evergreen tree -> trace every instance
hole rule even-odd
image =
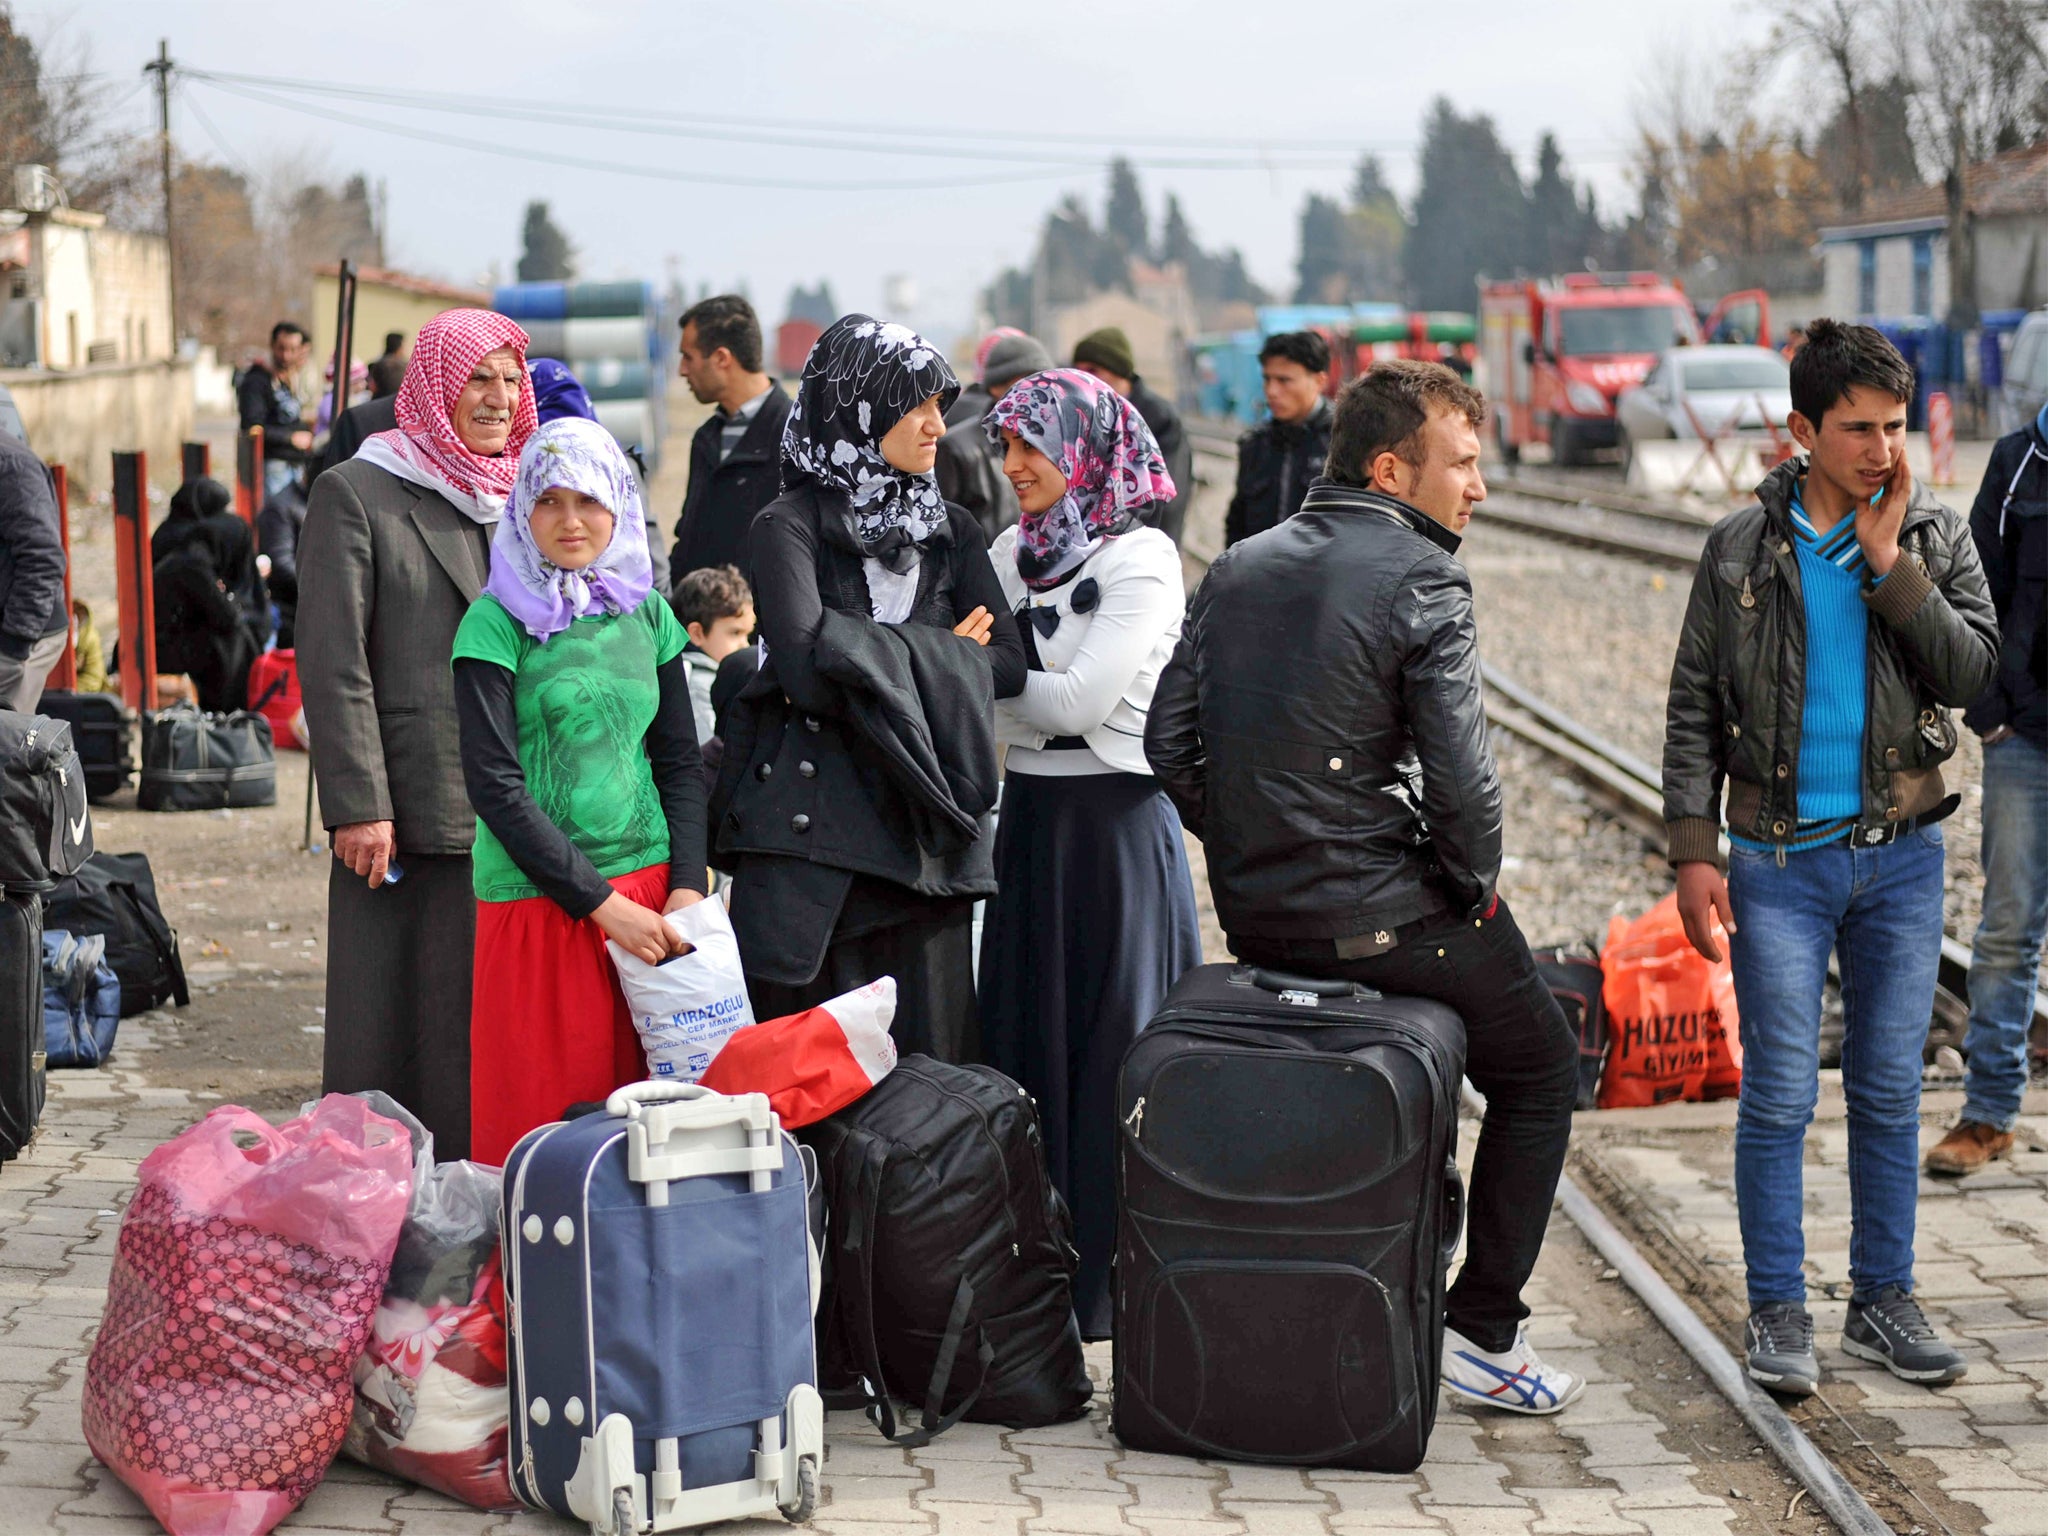
[[[1192,233],[1176,194],[1168,192],[1163,220],[1159,254],[1164,263],[1179,262],[1189,270],[1191,282],[1193,269],[1203,254]]]
[[[1295,298],[1296,303],[1317,304],[1348,302],[1350,283],[1350,248],[1343,210],[1333,200],[1311,193],[1300,217],[1300,250]]]
[[[1525,264],[1537,273],[1559,273],[1583,269],[1588,259],[1594,255],[1601,231],[1588,203],[1582,203],[1572,180],[1563,169],[1563,157],[1553,133],[1546,131],[1538,142],[1537,173],[1528,193],[1529,228],[1525,247]]]
[[[1517,266],[1528,218],[1528,201],[1510,155],[1500,141],[1492,119],[1482,114],[1462,118],[1445,98],[1437,98],[1426,116],[1413,224],[1403,247],[1403,263],[1414,302],[1423,309],[1471,310],[1476,302],[1476,282],[1480,275],[1506,276]]]
[[[1125,255],[1149,260],[1151,251],[1148,215],[1135,171],[1128,159],[1118,156],[1110,165],[1110,184],[1105,214],[1105,231],[1109,240],[1115,243]]]
[[[523,229],[523,251],[516,268],[517,279],[522,282],[539,281],[559,281],[572,279],[576,272],[576,253],[570,239],[554,224],[546,201],[532,201],[526,207]]]

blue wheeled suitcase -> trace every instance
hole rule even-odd
[[[780,1511],[794,1521],[809,1518],[823,1458],[823,1407],[815,1386],[812,1323],[818,1264],[809,1229],[805,1161],[761,1094],[727,1097],[693,1084],[647,1082],[619,1089],[601,1114],[538,1128],[516,1144],[505,1166],[503,1231],[514,1491],[529,1504],[585,1523],[598,1536],[671,1531]]]

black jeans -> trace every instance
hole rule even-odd
[[[1387,994],[1425,997],[1443,1002],[1461,1014],[1468,1034],[1467,1075],[1488,1101],[1468,1192],[1466,1258],[1447,1298],[1447,1322],[1484,1351],[1508,1350],[1528,1310],[1520,1297],[1540,1251],[1567,1150],[1576,1095],[1577,1043],[1504,900],[1490,916],[1425,933],[1380,956],[1344,961],[1329,958],[1330,945],[1233,939],[1232,950],[1244,961],[1326,978],[1359,981]]]

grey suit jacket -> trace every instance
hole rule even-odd
[[[314,485],[298,551],[297,659],[325,826],[391,819],[401,853],[467,853],[474,841],[475,816],[465,794],[450,660],[457,626],[488,575],[490,533],[437,494],[358,459],[323,472]]]

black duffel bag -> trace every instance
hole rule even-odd
[[[878,1429],[897,1444],[918,1447],[961,1419],[1024,1428],[1065,1421],[1085,1414],[1092,1393],[1071,1298],[1077,1262],[1068,1214],[1050,1182],[1036,1109],[1023,1088],[990,1067],[952,1065],[913,1053],[859,1101],[798,1134],[818,1152],[830,1219],[826,1291],[819,1313],[821,1383],[856,1382]],[[897,1431],[891,1386],[921,1412],[919,1427]]]
[[[44,900],[44,926],[78,935],[100,934],[106,938],[105,959],[120,981],[122,1016],[129,1016],[172,1002],[184,1007],[190,998],[176,934],[161,910],[148,857],[142,853],[114,854],[94,853],[72,876],[59,882]]]
[[[276,804],[276,769],[271,726],[263,716],[245,710],[223,715],[206,714],[188,703],[144,714],[142,732],[142,765],[136,805],[146,811],[192,811],[267,806]]]
[[[68,724],[43,715],[0,710],[0,891],[45,892],[84,863],[93,847],[84,775]]]

